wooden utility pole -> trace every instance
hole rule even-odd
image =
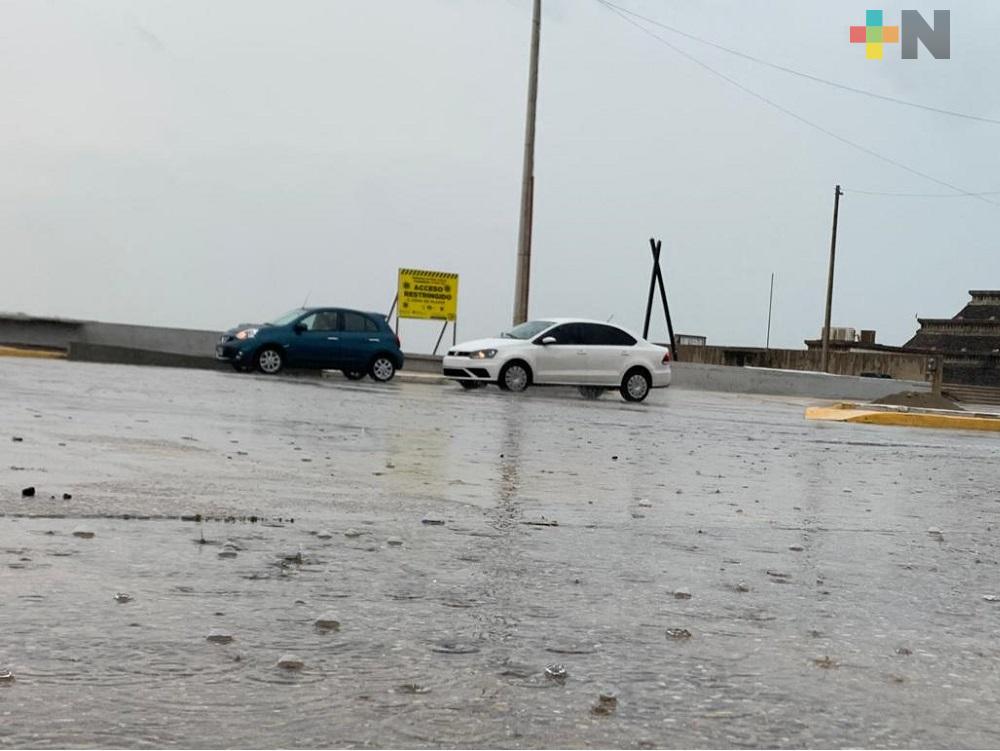
[[[520,221],[519,226],[513,319],[513,324],[517,325],[527,320],[528,311],[533,208],[535,127],[536,119],[541,10],[541,0],[534,0],[533,11],[526,125],[523,162]]]
[[[769,349],[769,345],[771,325],[773,301],[774,279],[774,274],[773,271],[771,275],[770,286],[769,307],[768,312],[767,329],[765,349]]]
[[[824,325],[822,336],[822,351],[821,368],[822,372],[828,372],[829,360],[829,346],[834,279],[835,257],[838,223],[839,199],[843,192],[839,184],[835,188],[835,194],[829,268]]]

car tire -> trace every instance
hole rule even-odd
[[[636,367],[626,372],[622,380],[620,388],[620,393],[625,400],[631,402],[642,402],[648,395],[652,385],[649,373],[643,368]]]
[[[481,388],[486,384],[478,381],[464,380],[457,381],[464,390],[475,390]]]
[[[503,390],[517,393],[525,390],[531,385],[532,375],[530,367],[524,362],[520,360],[514,360],[504,365],[500,371],[498,377],[498,385]]]
[[[279,349],[273,346],[265,346],[257,352],[254,359],[257,369],[261,372],[268,375],[273,375],[279,373],[284,366],[284,362],[283,355]]]
[[[354,381],[361,380],[366,375],[363,371],[354,370],[342,370],[343,375],[349,380]]]
[[[395,374],[396,370],[395,364],[390,357],[383,355],[377,355],[371,362],[368,370],[368,374],[375,382],[386,382],[391,381]]]
[[[578,389],[580,393],[585,399],[592,400],[598,400],[603,394],[606,388],[597,386],[579,386]]]

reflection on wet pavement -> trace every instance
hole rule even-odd
[[[997,441],[990,436],[805,423],[799,401],[667,390],[639,408],[609,397],[593,403],[559,390],[521,395],[402,384],[287,379],[57,362],[0,360],[0,595],[0,747],[315,746],[662,747],[717,746],[994,746],[1000,626],[997,525]]]

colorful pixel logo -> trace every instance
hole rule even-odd
[[[866,59],[883,59],[884,44],[897,44],[901,42],[901,58],[906,59],[918,59],[918,43],[922,44],[935,59],[950,59],[950,10],[934,10],[934,26],[929,25],[917,10],[901,10],[901,25],[884,25],[883,11],[868,9],[866,13],[866,24],[862,26],[850,26],[850,43],[855,44],[865,44]]]
[[[850,26],[850,42],[857,44],[862,43],[866,45],[866,59],[883,59],[883,45],[889,43],[899,43],[899,26],[883,26],[883,10],[866,10],[866,26]]]

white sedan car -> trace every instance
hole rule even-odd
[[[669,387],[671,379],[670,353],[667,348],[652,344],[613,324],[577,319],[553,318],[526,322],[495,338],[470,341],[454,346],[443,359],[443,374],[470,390],[494,382],[503,390],[519,392],[531,385],[577,386],[584,397],[596,399],[606,390],[618,389],[625,400],[635,402],[644,401],[651,388]]]

